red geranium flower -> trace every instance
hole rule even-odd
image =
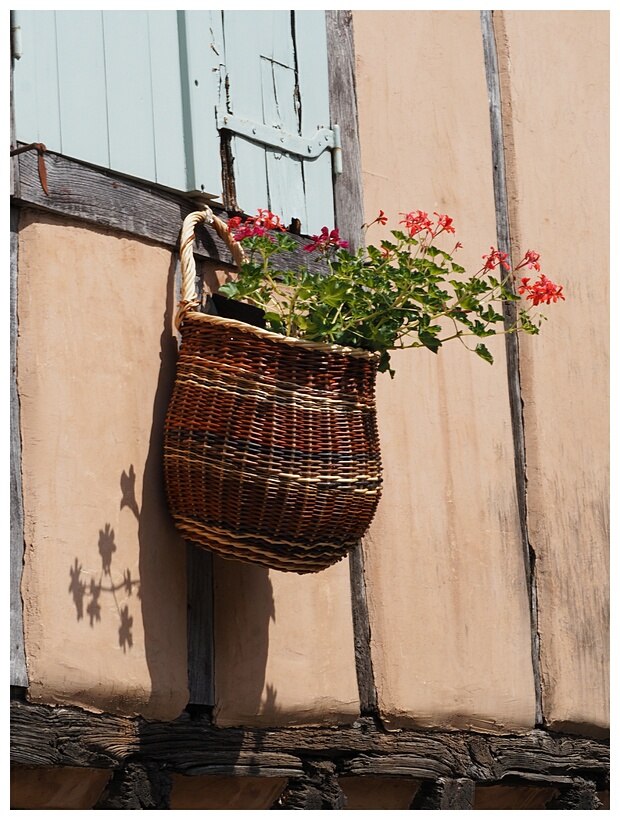
[[[522,284],[519,288],[519,294],[527,293],[526,299],[532,300],[534,307],[541,303],[550,304],[552,300],[555,303],[558,299],[565,300],[562,290],[562,286],[556,285],[543,274],[540,274],[538,280],[532,285],[529,284],[530,280],[528,276],[521,279]]]
[[[383,210],[380,210],[379,215],[374,221],[382,225],[386,225],[388,221],[388,219],[385,215]]]
[[[514,271],[521,269],[527,265],[529,268],[533,268],[540,272],[540,265],[539,260],[541,255],[533,251],[528,250],[525,255],[523,259],[517,266]]]
[[[433,226],[433,222],[428,218],[428,213],[418,210],[419,211],[411,212],[406,214],[401,212],[401,215],[405,217],[399,224],[404,224],[412,237],[423,231],[430,231],[432,234]]]
[[[452,225],[454,219],[444,214],[440,214],[434,211],[434,213],[438,218],[438,225],[437,229],[434,234],[435,236],[442,232],[455,233],[455,229]]]
[[[507,254],[494,249],[491,245],[491,253],[482,257],[485,261],[484,270],[494,270],[499,265],[503,266],[506,271],[510,271],[510,266],[507,260]]]
[[[265,209],[259,209],[256,216],[246,218],[245,222],[242,222],[241,217],[237,216],[230,218],[227,224],[228,228],[233,234],[234,239],[239,242],[246,238],[258,236],[265,236],[269,230],[278,230],[285,231],[285,227],[281,223],[280,217]]]

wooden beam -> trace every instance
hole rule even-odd
[[[527,521],[527,482],[524,425],[521,394],[518,333],[505,335],[508,390],[514,451],[515,476],[525,577],[530,601],[531,650],[536,698],[536,725],[543,725],[541,682],[539,647],[535,555],[529,541]],[[500,78],[493,11],[485,10],[480,12],[485,67],[489,100],[493,169],[493,181],[498,249],[511,259],[511,240],[504,145],[504,129]],[[504,316],[508,325],[514,324],[517,318],[517,309],[514,302],[504,303]]]
[[[186,551],[187,561],[188,605],[188,683],[191,705],[213,706],[215,702],[214,691],[214,664],[213,557],[211,553],[192,543],[187,543]]]
[[[341,237],[349,243],[350,249],[354,251],[362,246],[364,238],[362,227],[364,216],[361,160],[355,80],[355,53],[351,11],[341,10],[326,10],[326,15],[330,108],[332,123],[340,125],[343,150],[343,174],[334,178],[334,200],[336,223]],[[361,715],[378,714],[378,704],[370,648],[370,624],[367,603],[362,544],[358,544],[349,555],[350,578],[356,669],[360,702]]]
[[[536,730],[525,735],[495,736],[461,732],[383,731],[371,718],[361,719],[351,726],[259,729],[251,727],[218,728],[205,716],[183,713],[177,720],[168,723],[104,714],[93,714],[74,707],[53,707],[31,704],[15,698],[11,704],[11,763],[32,766],[77,766],[115,769],[132,759],[140,759],[143,763],[164,764],[172,771],[188,775],[209,774],[241,774],[265,777],[290,776],[301,773],[307,760],[337,761],[339,772],[346,775],[403,776],[434,780],[466,778],[479,783],[496,783],[507,777],[523,780],[566,783],[578,776],[603,785],[609,773],[609,744],[598,740],[555,735]]]
[[[177,249],[183,219],[190,213],[202,208],[201,202],[171,191],[79,162],[51,152],[44,153],[49,196],[43,191],[38,170],[38,156],[36,151],[27,151],[15,157],[19,164],[19,196],[14,197],[13,204],[39,209],[57,215],[86,222],[100,227],[119,231]],[[194,250],[197,257],[226,265],[233,265],[232,255],[213,229],[198,225]],[[298,250],[282,257],[286,265],[292,267],[304,265],[311,270],[326,271],[326,265],[302,250],[307,241],[304,237],[292,236],[298,242]],[[209,203],[215,213],[226,221],[229,216],[220,204]]]
[[[19,213],[17,209],[11,207],[10,216],[10,245],[11,253],[10,276],[10,355],[11,371],[10,394],[10,685],[24,687],[28,684],[24,645],[21,582],[24,552],[24,518],[22,493],[20,407],[17,383],[17,344],[18,322],[17,299],[18,277],[18,225]]]
[[[334,198],[336,222],[341,237],[348,242],[353,251],[361,246],[364,214],[361,163],[355,75],[355,57],[352,18],[352,12],[345,10],[326,10],[330,109],[332,124],[340,125],[343,173],[334,178]]]

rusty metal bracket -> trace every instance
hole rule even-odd
[[[49,196],[49,192],[47,184],[47,179],[46,168],[44,158],[44,154],[47,149],[45,145],[41,143],[33,143],[16,148],[10,150],[10,155],[11,157],[30,150],[36,150],[38,154],[38,170],[40,182],[44,193]]]

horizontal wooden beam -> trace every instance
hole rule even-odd
[[[201,208],[201,203],[189,197],[88,165],[51,152],[44,153],[48,194],[43,189],[39,173],[37,151],[26,151],[15,156],[14,160],[18,162],[18,175],[12,203],[24,207],[33,207],[56,215],[87,222],[102,228],[116,230],[177,249],[183,219],[190,213]],[[199,225],[196,232],[195,254],[199,257],[226,265],[233,265],[232,255],[214,231]],[[302,250],[307,238],[295,236],[300,250],[286,255],[286,264],[293,269],[302,265],[312,270],[324,270],[326,265]],[[227,212],[216,203],[211,203],[212,210],[225,221],[228,217]]]
[[[188,775],[217,774],[290,777],[300,772],[308,759],[335,761],[341,774],[360,776],[401,776],[421,779],[464,778],[479,783],[496,783],[506,778],[562,784],[578,776],[603,785],[609,777],[609,744],[593,739],[555,735],[537,730],[524,735],[496,736],[462,732],[384,731],[370,718],[362,718],[352,726],[321,728],[220,728],[213,726],[208,713],[184,713],[175,721],[164,723],[104,714],[95,714],[73,707],[48,707],[14,699],[11,704],[11,763],[32,766],[76,766],[116,769],[132,758],[165,765],[172,771]]]

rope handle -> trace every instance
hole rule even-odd
[[[241,245],[235,241],[226,223],[214,214],[210,207],[205,205],[203,210],[190,213],[183,221],[180,238],[180,253],[182,280],[181,285],[181,295],[175,320],[175,327],[179,330],[184,317],[187,312],[197,310],[200,306],[200,302],[197,297],[196,284],[196,268],[193,251],[193,245],[195,237],[195,226],[201,222],[212,225],[218,235],[224,242],[232,254],[234,262],[238,267],[247,261],[247,257]]]

